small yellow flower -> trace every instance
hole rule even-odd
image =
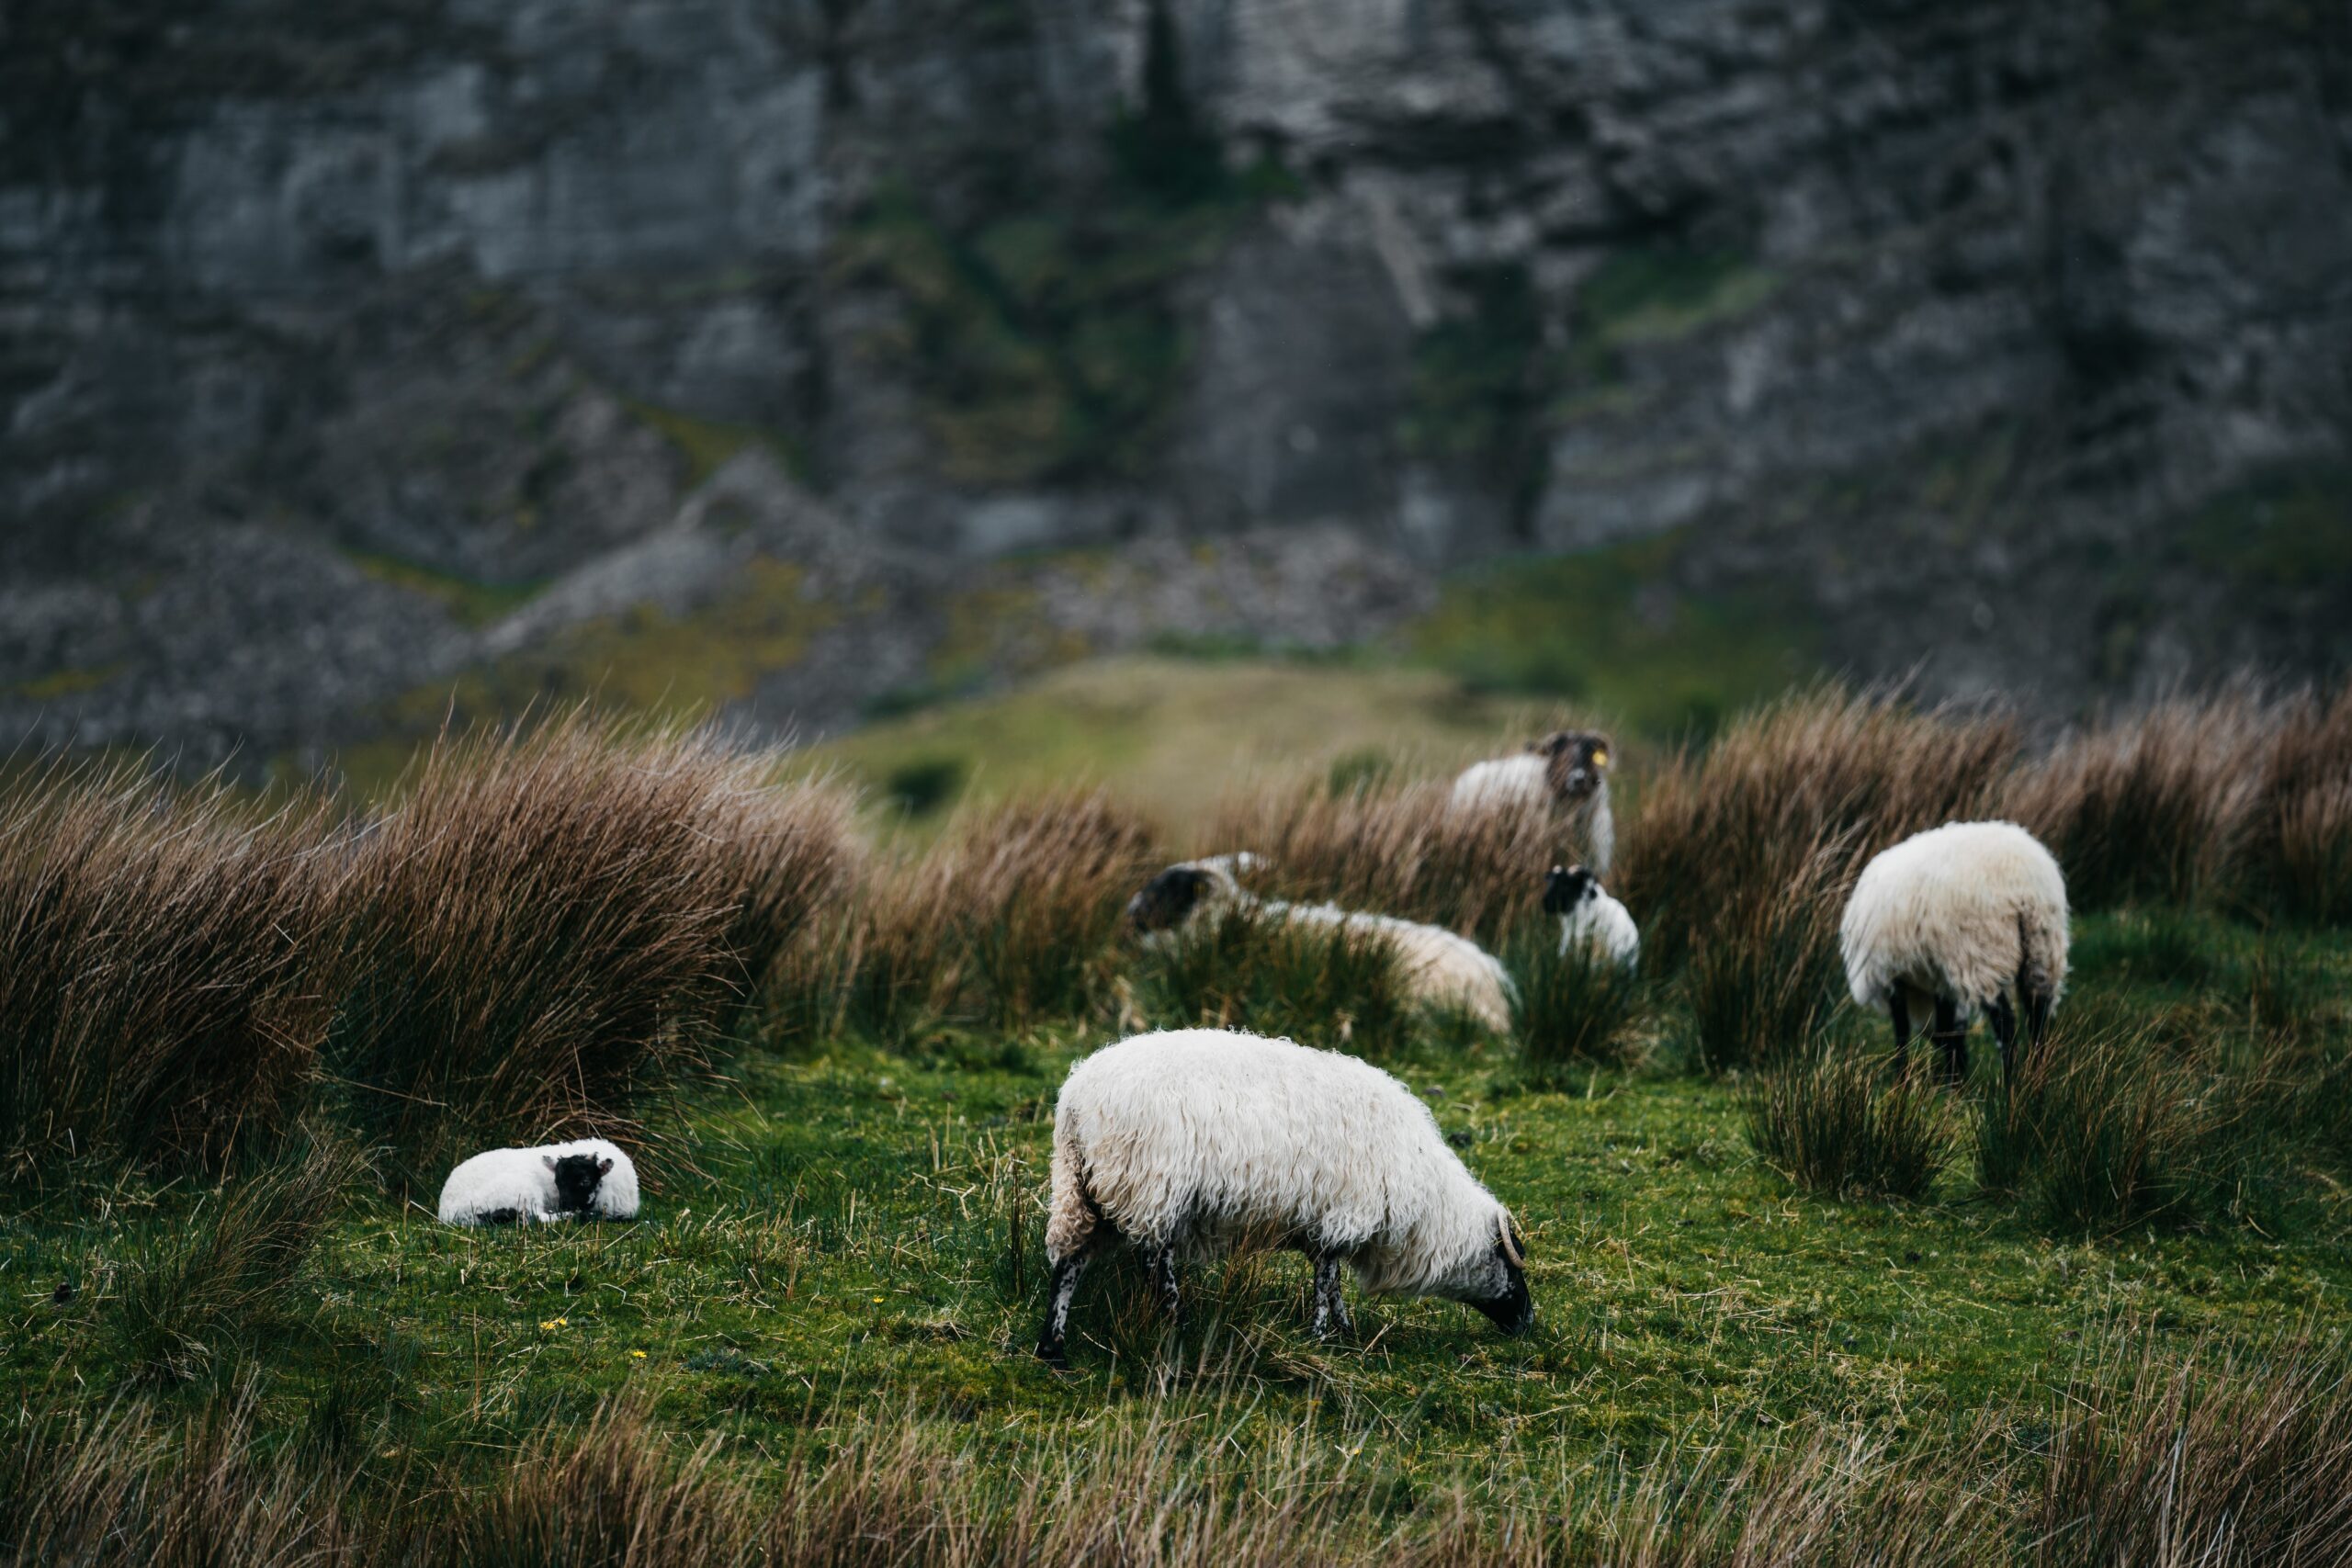
[[[567,1317],[560,1316],[552,1319],[540,1321],[539,1327],[544,1331],[553,1331],[569,1325]]]
[[[878,1304],[883,1303],[887,1299],[881,1295],[876,1295],[872,1298],[873,1303]]]
[[[643,1359],[647,1358],[647,1352],[641,1349],[631,1349],[630,1354],[633,1359]]]

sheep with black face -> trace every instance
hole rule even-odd
[[[1565,957],[1579,947],[1630,969],[1637,963],[1640,941],[1638,928],[1623,903],[1606,892],[1591,871],[1580,865],[1568,868],[1554,867],[1547,876],[1543,906],[1546,913],[1559,918],[1561,929],[1560,955]]]
[[[1126,912],[1131,928],[1150,942],[1196,920],[1214,919],[1244,908],[1269,921],[1340,930],[1387,943],[1395,950],[1406,985],[1418,1000],[1435,1006],[1458,1008],[1488,1028],[1502,1032],[1510,1029],[1516,989],[1502,964],[1468,939],[1442,928],[1384,915],[1260,897],[1245,890],[1238,878],[1262,864],[1257,856],[1245,852],[1183,863],[1160,872],[1130,899]]]
[[[1046,1247],[1050,1273],[1048,1314],[1036,1351],[1052,1365],[1065,1366],[1069,1310],[1089,1259],[1121,1239],[1141,1249],[1163,1308],[1172,1316],[1181,1309],[1180,1263],[1242,1249],[1296,1248],[1315,1265],[1314,1331],[1318,1337],[1353,1326],[1340,1285],[1343,1265],[1372,1292],[1447,1296],[1476,1307],[1507,1335],[1525,1332],[1534,1317],[1524,1269],[1524,1245],[1510,1214],[1448,1145],[1429,1109],[1392,1076],[1354,1057],[1228,1030],[1183,1030],[1139,1035],[1102,1049],[1074,1066],[1057,1100]]]
[[[547,1146],[490,1150],[460,1162],[444,1184],[437,1211],[442,1223],[463,1225],[545,1223],[594,1217],[631,1218],[639,1212],[638,1179],[629,1156],[606,1140],[590,1139]]]
[[[1597,875],[1607,876],[1613,860],[1614,827],[1608,788],[1612,751],[1608,736],[1593,731],[1557,731],[1530,743],[1521,754],[1476,762],[1457,776],[1449,805],[1456,814],[1523,809],[1564,814],[1570,830],[1584,840],[1588,863]]]

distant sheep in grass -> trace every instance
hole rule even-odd
[[[1102,1049],[1074,1066],[1056,1103],[1046,1251],[1050,1270],[1048,1315],[1036,1350],[1049,1364],[1066,1366],[1066,1321],[1089,1258],[1121,1239],[1140,1248],[1165,1311],[1173,1318],[1182,1307],[1178,1262],[1247,1248],[1297,1248],[1314,1262],[1316,1336],[1352,1327],[1338,1273],[1344,1263],[1372,1292],[1442,1295],[1472,1304],[1509,1335],[1523,1332],[1533,1320],[1521,1240],[1510,1214],[1452,1151],[1428,1108],[1394,1077],[1353,1057],[1227,1030],[1184,1030],[1139,1035]]]
[[[1933,1032],[1947,1081],[1957,1083],[1966,1076],[1968,1025],[1980,1009],[1987,1014],[2001,1048],[2005,1078],[2014,1068],[2020,1011],[2029,1052],[2041,1043],[2065,976],[2069,946],[2068,908],[2064,875],[2049,852],[2024,829],[2007,822],[1949,823],[1905,840],[1872,858],[1859,878],[1841,919],[1841,948],[1851,993],[1858,1005],[1890,1014],[1895,1039],[1898,1071],[1906,1065],[1915,1005],[1933,1006]],[[2016,1009],[2006,992],[2015,987]]]
[[[494,1149],[469,1157],[453,1169],[441,1192],[437,1213],[442,1223],[462,1225],[545,1223],[581,1218],[634,1218],[639,1209],[637,1175],[628,1156],[605,1139],[589,1139],[537,1147]]]
[[[1583,731],[1559,731],[1530,743],[1522,754],[1476,762],[1458,776],[1451,795],[1450,809],[1460,814],[1514,809],[1564,810],[1585,842],[1587,860],[1596,875],[1607,876],[1613,860],[1614,827],[1607,783],[1612,750],[1606,735]]]
[[[1607,958],[1630,970],[1637,964],[1640,942],[1638,929],[1623,903],[1606,892],[1591,871],[1581,865],[1566,869],[1555,866],[1547,878],[1543,906],[1545,912],[1561,919],[1560,955],[1565,957],[1578,947]]]
[[[1516,992],[1502,964],[1469,940],[1445,929],[1380,914],[1347,911],[1331,905],[1306,905],[1258,897],[1243,889],[1237,876],[1262,863],[1246,852],[1183,863],[1162,871],[1132,897],[1125,911],[1131,926],[1148,940],[1200,919],[1216,919],[1231,910],[1250,908],[1271,920],[1312,927],[1335,928],[1387,942],[1395,948],[1407,984],[1417,999],[1433,1005],[1459,1007],[1498,1032],[1509,1030]]]

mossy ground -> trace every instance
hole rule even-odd
[[[1999,1404],[2033,1405],[2119,1324],[2174,1343],[2251,1347],[2352,1321],[2352,1219],[2335,1186],[2247,1218],[2099,1237],[2052,1235],[1974,1186],[1963,1148],[1925,1203],[1836,1202],[1798,1196],[1747,1147],[1734,1085],[1662,1069],[1595,1070],[1563,1091],[1532,1090],[1503,1043],[1428,1036],[1392,1063],[1527,1230],[1539,1328],[1513,1342],[1448,1302],[1360,1302],[1355,1342],[1319,1345],[1305,1334],[1306,1267],[1287,1256],[1200,1271],[1192,1325],[1166,1338],[1128,1268],[1098,1266],[1080,1297],[1070,1376],[1053,1375],[1028,1354],[1040,1314],[1042,1198],[1052,1099],[1068,1063],[1112,1032],[1070,1024],[1016,1037],[944,1029],[905,1055],[840,1041],[785,1056],[748,1052],[729,1081],[686,1096],[639,1163],[650,1190],[638,1223],[474,1233],[435,1224],[428,1193],[355,1196],[284,1303],[284,1313],[169,1398],[250,1390],[268,1430],[326,1441],[387,1478],[420,1463],[485,1474],[536,1434],[626,1390],[650,1396],[657,1423],[690,1444],[716,1435],[735,1461],[755,1471],[839,1444],[860,1424],[913,1422],[980,1445],[1006,1487],[1155,1419],[1188,1444],[1328,1446],[1329,1475],[1385,1517],[1443,1491],[1527,1502],[1628,1467],[1769,1450],[1790,1431],[1852,1422],[1934,1438]],[[104,1331],[141,1247],[185,1224],[189,1190],[119,1184],[62,1187],[0,1219],[0,1405],[100,1407],[126,1384]],[[2123,921],[2087,921],[2083,987],[2160,1009],[2181,994]],[[2292,939],[2337,995],[2352,965],[2336,937]],[[2253,935],[2210,920],[2192,927],[2224,968]]]

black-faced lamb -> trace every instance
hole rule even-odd
[[[1180,1262],[1246,1248],[1297,1248],[1314,1262],[1315,1334],[1352,1327],[1339,1280],[1344,1264],[1371,1292],[1443,1295],[1471,1304],[1508,1334],[1522,1333],[1533,1320],[1521,1239],[1510,1214],[1449,1147],[1428,1108],[1394,1077],[1353,1057],[1237,1032],[1192,1029],[1139,1035],[1102,1048],[1073,1066],[1056,1104],[1047,1237],[1049,1310],[1036,1352],[1052,1365],[1066,1366],[1066,1325],[1078,1283],[1091,1258],[1120,1239],[1141,1250],[1164,1309],[1173,1317],[1181,1308]]]
[[[607,1140],[588,1139],[537,1147],[494,1149],[469,1157],[450,1172],[440,1195],[437,1213],[442,1223],[462,1225],[549,1223],[568,1219],[635,1217],[639,1205],[638,1178],[628,1156]]]
[[[1130,899],[1126,912],[1131,928],[1151,941],[1197,919],[1213,919],[1245,908],[1272,921],[1344,930],[1386,942],[1395,949],[1407,986],[1419,1001],[1463,1009],[1489,1029],[1503,1032],[1510,1027],[1515,988],[1502,964],[1468,939],[1442,928],[1380,914],[1343,910],[1330,904],[1308,905],[1257,897],[1241,887],[1237,873],[1248,873],[1261,863],[1245,852],[1183,863],[1160,872]]]
[[[1579,946],[1631,970],[1638,961],[1639,931],[1625,905],[1606,892],[1591,871],[1581,865],[1565,869],[1555,865],[1547,877],[1543,906],[1545,912],[1559,918],[1561,930],[1560,955],[1565,957]]]
[[[1614,829],[1608,785],[1612,752],[1608,736],[1590,731],[1559,731],[1530,743],[1522,753],[1475,763],[1456,777],[1449,805],[1454,812],[1483,812],[1499,809],[1526,809],[1565,812],[1570,829],[1583,838],[1587,861],[1597,875],[1607,876],[1613,860]]]
[[[2028,1052],[2040,1044],[2066,974],[2069,944],[2068,908],[2063,873],[2048,851],[2025,829],[2008,822],[1950,823],[1908,838],[1873,857],[1860,876],[1841,919],[1841,948],[1851,995],[1863,1008],[1885,1010],[1893,1022],[1898,1071],[1905,1068],[1917,1010],[1930,1007],[1944,1078],[1956,1084],[1966,1076],[1968,1026],[1979,1010],[1987,1014],[2001,1049],[2005,1081],[2016,1064],[2020,1013]]]

